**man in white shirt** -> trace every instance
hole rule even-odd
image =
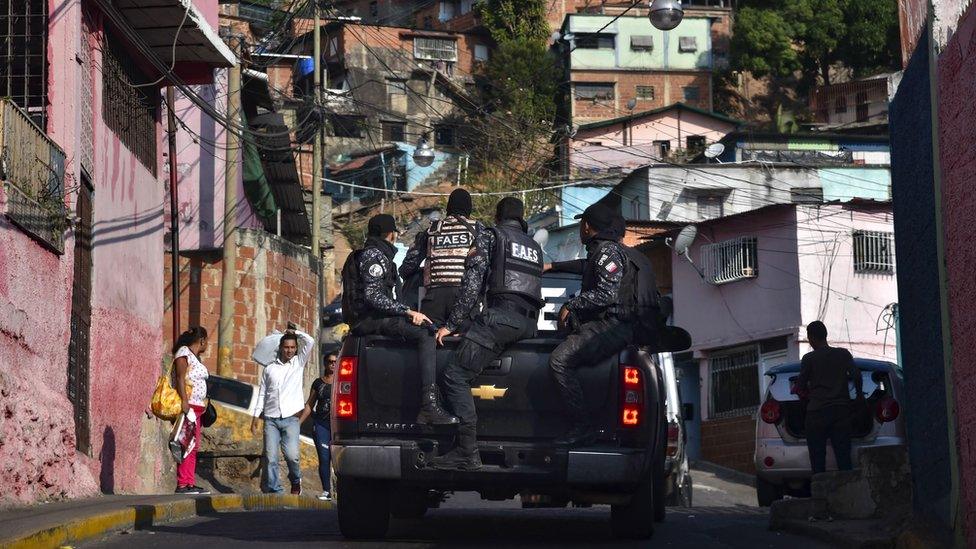
[[[301,479],[299,443],[300,417],[305,405],[303,385],[304,370],[314,345],[313,338],[297,329],[289,322],[289,329],[281,338],[277,359],[266,366],[260,382],[256,409],[264,420],[264,444],[265,476],[261,491],[268,493],[284,493],[279,481],[279,447],[284,454],[289,473],[292,494],[301,494]],[[251,424],[251,433],[256,435],[258,417],[254,417]]]

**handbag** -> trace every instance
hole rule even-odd
[[[182,400],[170,381],[173,368],[174,359],[166,373],[160,376],[153,394],[150,407],[153,414],[157,417],[164,420],[173,422],[176,421],[182,412]],[[185,383],[187,393],[192,392],[192,385],[187,379]]]
[[[208,428],[216,422],[217,418],[217,413],[215,408],[208,398],[208,403],[206,408],[200,419],[200,423],[204,428]]]

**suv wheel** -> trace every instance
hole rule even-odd
[[[343,536],[350,539],[384,539],[388,529],[390,516],[390,492],[388,486],[380,482],[370,481],[350,477],[338,476],[337,481],[337,511],[340,530]]]
[[[762,507],[769,507],[773,502],[783,498],[783,487],[775,485],[759,476],[756,476],[756,488],[758,504]]]
[[[653,482],[649,478],[640,483],[629,504],[625,505],[611,505],[611,514],[612,532],[615,537],[621,539],[646,539],[651,537],[654,531],[654,520],[651,520],[655,510],[654,500],[655,496]]]
[[[428,493],[424,490],[398,490],[393,493],[391,497],[391,513],[393,517],[400,519],[420,519],[425,515],[428,509]]]

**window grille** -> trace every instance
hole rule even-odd
[[[47,51],[48,5],[47,1],[3,0],[0,4],[0,24],[4,34],[3,48],[0,52],[0,96],[9,98],[29,116],[42,130],[46,132],[47,82]]]
[[[710,417],[714,418],[743,416],[754,413],[760,401],[759,384],[758,351],[756,346],[710,358]]]
[[[79,146],[81,151],[80,158],[81,166],[90,174],[94,174],[94,83],[95,73],[93,61],[93,53],[94,27],[87,10],[82,8],[82,27],[80,35],[79,56],[81,63],[81,79],[79,108],[81,117],[81,133]]]
[[[456,41],[452,39],[418,37],[414,39],[414,57],[418,59],[442,61],[457,61],[457,52]]]
[[[577,83],[575,86],[575,93],[576,99],[591,100],[614,100],[614,84],[596,83]]]
[[[655,100],[655,90],[654,86],[638,85],[636,88],[636,98],[639,100]]]
[[[854,264],[854,271],[860,273],[876,273],[891,274],[894,270],[894,258],[892,240],[892,233],[888,232],[855,230],[853,234]]]
[[[405,134],[406,124],[402,122],[390,121],[384,121],[382,124],[383,140],[389,142],[405,142]]]
[[[141,163],[155,175],[157,160],[156,118],[159,100],[158,88],[154,87],[133,88],[132,84],[144,84],[153,80],[139,69],[121,41],[106,31],[105,35],[106,47],[102,48],[102,67],[103,83],[102,102],[103,118],[107,127],[117,135],[122,143]]]
[[[721,284],[751,278],[758,277],[757,237],[740,237],[718,243],[702,246],[702,260],[706,281],[712,284]]]

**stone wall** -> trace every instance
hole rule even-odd
[[[702,459],[726,467],[751,474],[755,473],[754,457],[755,451],[755,439],[756,421],[754,416],[750,415],[741,417],[703,421],[701,425],[701,437]]]

